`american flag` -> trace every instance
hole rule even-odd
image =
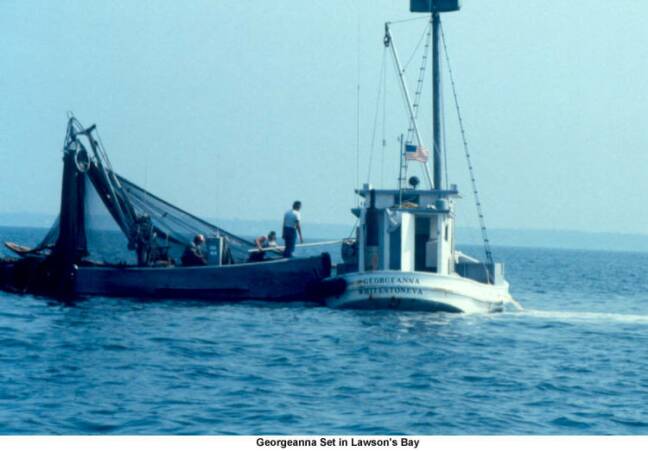
[[[424,163],[428,162],[429,152],[426,148],[422,146],[418,146],[411,144],[406,144],[405,149],[405,158],[408,160],[414,160]]]

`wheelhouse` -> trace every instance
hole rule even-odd
[[[346,262],[338,268],[338,273],[380,271],[423,272],[445,275],[457,275],[485,283],[496,283],[502,276],[502,267],[500,263],[488,264],[467,256],[455,249],[455,216],[454,211],[455,201],[461,197],[455,184],[446,190],[388,189],[374,189],[367,183],[362,189],[355,192],[363,199],[362,205],[351,210],[359,221],[354,252],[342,252]]]

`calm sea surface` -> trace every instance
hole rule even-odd
[[[228,303],[215,305],[173,300],[145,302],[128,299],[91,298],[68,307],[43,298],[0,293],[0,434],[543,434],[648,434],[648,254],[509,248],[495,248],[496,257],[505,262],[513,294],[526,310],[492,315],[455,315],[422,313],[338,311],[306,304]],[[0,228],[0,241],[14,239],[27,244],[36,242],[44,231]]]

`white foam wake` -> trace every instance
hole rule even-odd
[[[642,315],[626,314],[602,312],[587,312],[565,311],[524,310],[517,312],[511,312],[512,315],[522,315],[548,319],[584,321],[601,321],[622,322],[633,323],[648,324],[648,315]]]

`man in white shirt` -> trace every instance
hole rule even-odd
[[[301,205],[301,201],[295,201],[291,210],[287,211],[284,216],[282,238],[284,239],[285,243],[284,257],[291,257],[295,249],[297,233],[299,235],[300,241],[303,244],[303,240],[301,228],[301,218],[300,213]]]

